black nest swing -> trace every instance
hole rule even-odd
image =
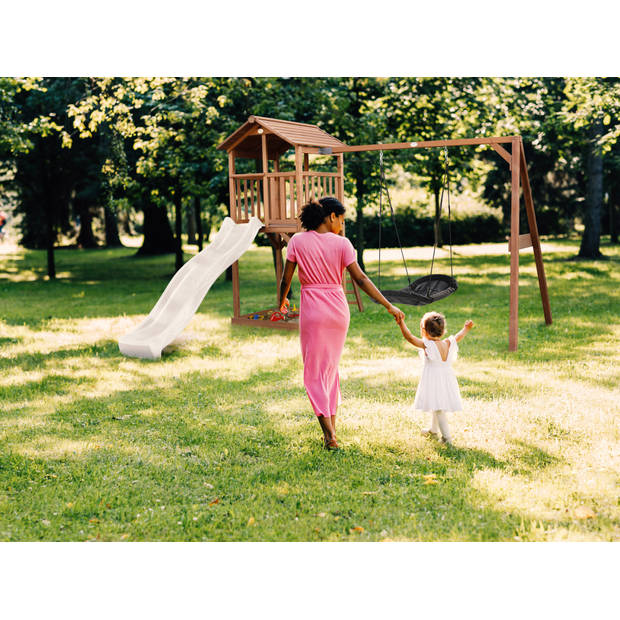
[[[439,274],[433,274],[434,259],[437,246],[436,239],[433,248],[433,253],[429,275],[421,277],[412,282],[409,275],[390,197],[385,177],[383,158],[383,151],[380,152],[380,190],[379,213],[379,250],[378,287],[386,299],[393,303],[417,306],[429,304],[442,299],[455,292],[459,286],[453,274],[451,227],[451,214],[447,149],[444,147],[445,165],[445,171],[440,200],[438,219],[440,221],[445,192],[447,196],[448,222],[450,253],[450,269],[451,275]],[[382,199],[384,190],[386,195],[408,282],[408,286],[398,290],[387,290],[381,289],[381,239],[382,215]]]

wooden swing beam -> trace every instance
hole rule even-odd
[[[516,351],[518,346],[519,250],[529,247],[533,248],[544,315],[546,324],[552,324],[552,319],[545,273],[532,196],[521,136],[502,137],[472,138],[348,146],[341,146],[315,149],[318,154],[328,154],[418,148],[430,148],[460,146],[487,145],[493,147],[509,165],[511,173],[511,223],[509,243],[510,261],[510,303],[509,326],[509,351]],[[519,234],[520,189],[522,188],[530,233]],[[511,144],[511,152],[505,149],[502,144]]]

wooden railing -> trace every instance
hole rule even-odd
[[[263,190],[262,183],[263,175],[259,173],[252,174],[238,174],[232,175],[234,186],[233,212],[231,216],[236,222],[247,220],[254,215],[264,220],[264,209]]]
[[[339,192],[338,185],[339,182],[338,173],[314,172],[309,172],[305,171],[302,175],[304,202],[314,199],[320,198],[324,196],[337,196]]]
[[[260,173],[240,174],[231,175],[234,194],[231,217],[238,222],[246,221],[253,216],[257,216],[267,224],[296,228],[301,206],[312,199],[317,199],[327,195],[339,196],[341,192],[339,173],[314,172],[304,171],[301,175],[301,198],[298,193],[296,172],[275,172],[264,175]]]
[[[267,221],[271,224],[273,222],[281,222],[295,220],[301,207],[297,205],[296,194],[296,174],[293,172],[276,172],[267,174],[268,192],[269,199],[268,201],[269,209]]]

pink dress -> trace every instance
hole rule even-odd
[[[338,368],[350,320],[349,307],[342,286],[342,277],[344,269],[356,260],[355,250],[348,239],[332,233],[319,233],[314,230],[295,234],[287,246],[287,260],[297,263],[299,279],[301,286],[300,315],[300,340],[304,369],[304,385],[315,415],[328,417],[335,415],[341,399]]]

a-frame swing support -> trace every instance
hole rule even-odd
[[[414,148],[426,148],[475,145],[491,145],[509,165],[511,173],[511,207],[509,248],[510,256],[510,301],[509,324],[509,351],[516,351],[518,346],[518,309],[519,287],[519,250],[529,247],[533,248],[544,315],[546,324],[552,324],[551,311],[540,243],[522,140],[520,136],[476,138],[366,145],[346,146],[318,149],[317,153],[337,153]],[[529,230],[528,234],[520,234],[519,227],[520,192],[522,188]],[[507,151],[501,144],[511,145],[511,152]]]

